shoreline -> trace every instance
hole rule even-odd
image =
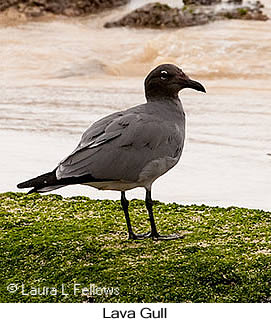
[[[83,193],[79,194],[62,194],[58,193],[58,190],[52,191],[52,193],[35,193],[29,194],[26,192],[24,192],[28,190],[17,189],[13,191],[0,192],[0,201],[2,196],[15,196],[15,198],[19,198],[25,196],[31,199],[31,195],[34,201],[37,197],[41,199],[49,199],[51,198],[64,201],[80,199],[90,201],[93,203],[99,203],[97,202],[107,201],[111,203],[120,203],[120,192],[116,191],[110,191],[116,193],[116,198],[110,198],[108,195],[107,197],[105,192],[109,192],[109,190],[105,191],[101,191],[104,193],[104,198],[92,196]],[[238,205],[233,204],[225,205],[213,203],[199,202],[184,203],[177,201],[165,201],[158,199],[154,199],[154,204],[160,204],[164,206],[178,205],[182,207],[188,208],[192,207],[204,207],[212,209],[220,209],[225,211],[234,209],[243,211],[262,212],[266,213],[271,215],[271,208],[249,207]],[[131,195],[127,199],[131,202],[135,202],[144,203],[144,193],[143,188],[139,189],[134,189],[125,193]],[[142,198],[132,195],[138,195],[133,193],[134,190],[141,191]],[[93,188],[94,192],[98,190]],[[1,201],[0,206],[1,208]],[[83,191],[83,189],[80,190]]]

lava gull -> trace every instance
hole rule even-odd
[[[170,64],[164,64],[157,67],[149,73],[145,80],[145,94],[147,102],[129,109],[111,114],[92,124],[83,134],[81,140],[76,148],[70,155],[63,159],[53,171],[18,184],[18,188],[32,188],[29,193],[37,192],[41,193],[51,191],[67,185],[78,184],[85,184],[103,190],[116,190],[121,192],[121,203],[127,224],[129,239],[142,239],[151,237],[155,240],[161,240],[178,239],[180,235],[160,235],[157,230],[153,214],[151,192],[151,188],[154,181],[177,164],[182,153],[185,136],[185,114],[180,100],[178,96],[179,91],[185,88],[191,88],[198,91],[206,92],[204,88],[199,82],[192,80],[177,66]],[[135,234],[132,229],[128,209],[129,204],[124,192],[137,187],[143,187],[146,191],[145,201],[150,221],[151,231],[144,234]]]

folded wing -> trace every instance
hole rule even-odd
[[[166,120],[157,120],[155,115],[139,107],[122,112],[113,114],[100,120],[87,129],[75,151],[59,163],[56,172],[57,179],[62,179],[70,177],[78,177],[91,174],[95,179],[130,181],[136,181],[139,177],[142,170],[149,162],[161,158],[170,157],[175,158],[182,150],[184,138],[184,130],[174,126],[172,123]]]

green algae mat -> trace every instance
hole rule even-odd
[[[183,239],[171,241],[128,241],[124,216],[119,201],[94,200],[84,197],[63,198],[58,195],[47,195],[16,193],[5,193],[0,195],[0,302],[271,302],[271,212],[232,207],[228,208],[211,207],[205,206],[154,203],[154,212],[159,231],[164,234],[175,233],[185,234]],[[149,226],[144,201],[134,200],[130,204],[131,219],[136,232],[148,232]]]

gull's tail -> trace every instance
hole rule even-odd
[[[43,174],[39,176],[18,184],[17,187],[20,188],[33,188],[27,193],[35,193],[33,192],[41,193],[48,192],[68,185],[77,184],[81,184],[95,182],[103,182],[112,181],[112,179],[97,179],[92,176],[91,174],[74,177],[69,177],[65,178],[57,179],[56,174],[56,169],[55,169],[51,172],[50,172]]]
[[[26,181],[18,184],[17,187],[20,188],[29,188],[34,187],[27,193],[32,193],[37,192],[42,193],[51,191],[59,188],[65,186],[65,184],[60,184],[56,177],[56,170],[53,171],[48,173],[43,174],[39,176]]]

